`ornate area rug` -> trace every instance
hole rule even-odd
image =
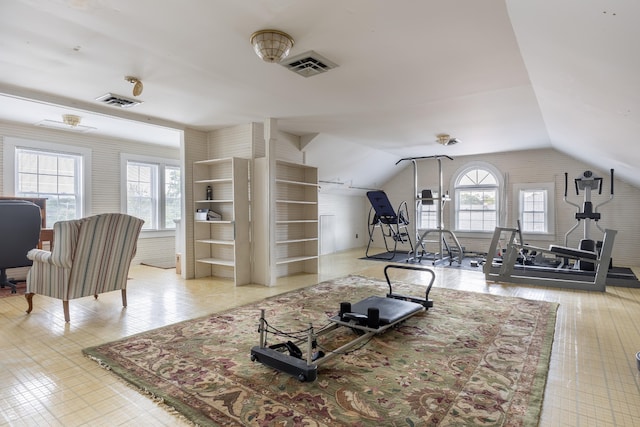
[[[268,323],[283,330],[296,331],[306,329],[310,321],[317,328],[326,324],[329,317],[337,312],[341,301],[356,302],[370,295],[385,296],[387,283],[358,276],[349,276],[221,313],[172,325],[99,346],[85,349],[84,353],[143,391],[161,400],[197,425],[314,426],[440,426],[451,425],[514,426],[538,425],[554,332],[557,304],[439,288],[431,290],[434,307],[375,337],[363,347],[320,365],[316,382],[303,382],[250,360],[250,348],[258,343],[258,323],[261,309],[265,309]],[[338,329],[327,345],[333,347],[353,338],[354,331],[344,327]],[[393,289],[402,294],[424,294],[423,286],[400,284]]]

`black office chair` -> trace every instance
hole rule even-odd
[[[40,238],[41,220],[40,208],[32,202],[16,200],[0,200],[0,288],[11,287],[11,292],[16,294],[16,283],[8,279],[5,269],[31,266],[33,262],[26,257],[28,251],[37,247]]]

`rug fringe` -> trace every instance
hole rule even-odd
[[[179,419],[187,425],[194,427],[202,427],[201,425],[187,418],[174,407],[166,403],[163,397],[157,395],[145,387],[140,387],[126,380],[118,375],[114,377],[121,383],[131,389],[141,393],[149,397],[152,402],[172,416]],[[101,359],[90,354],[85,353],[84,355],[89,359],[97,363],[98,366],[108,371],[112,371],[111,367]]]

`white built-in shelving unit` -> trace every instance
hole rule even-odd
[[[195,219],[194,232],[195,278],[214,276],[233,279],[236,285],[251,283],[251,275],[249,261],[250,257],[248,159],[228,158],[197,161],[193,163],[193,173],[194,213],[199,210],[212,211],[221,215],[221,220]],[[207,186],[212,187],[212,198],[207,200]]]
[[[273,285],[276,278],[301,273],[318,273],[318,192],[317,171],[315,167],[278,160],[274,161],[275,171],[269,172],[268,161],[265,157],[255,160],[255,177],[266,177],[260,181],[262,185],[253,193],[254,219],[254,232],[256,247],[254,251],[254,278],[257,283]]]

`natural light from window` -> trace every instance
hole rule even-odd
[[[179,166],[170,164],[159,160],[153,161],[126,159],[126,212],[145,221],[143,229],[148,230],[163,230],[176,228],[175,220],[180,219],[181,215],[181,171]]]
[[[486,169],[477,167],[465,170],[459,175],[455,185],[456,217],[456,230],[474,232],[489,232],[494,230],[498,223],[498,203],[499,185],[498,180],[492,172]]]
[[[16,148],[16,196],[20,197],[41,198],[47,198],[46,224],[53,224],[58,221],[75,219],[82,217],[82,189],[81,180],[82,156],[77,155],[18,148]]]

